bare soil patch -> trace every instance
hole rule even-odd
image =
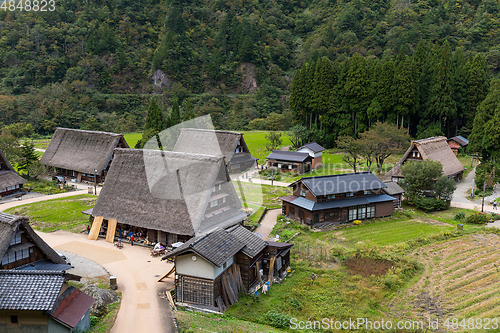
[[[381,276],[386,274],[394,265],[394,263],[388,260],[375,259],[369,258],[350,258],[343,262],[350,273],[353,274],[360,275],[364,277],[368,277],[372,275],[377,276]]]

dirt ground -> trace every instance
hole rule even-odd
[[[494,318],[500,316],[500,298],[498,292],[500,285],[500,253],[498,249],[500,242],[500,237],[496,235],[487,235],[479,234],[421,248],[413,254],[418,261],[424,265],[424,272],[421,277],[413,286],[398,293],[387,306],[394,317],[399,318],[410,318],[425,321],[438,318],[443,323],[449,318]]]
[[[349,258],[344,263],[350,273],[368,277],[372,275],[377,276],[381,276],[386,274],[390,268],[394,266],[393,262],[386,260],[380,260],[368,258]]]
[[[174,332],[172,314],[167,300],[159,296],[161,292],[173,288],[173,280],[172,276],[159,283],[157,280],[171,269],[172,264],[160,261],[159,257],[151,258],[149,248],[124,244],[123,249],[118,249],[112,244],[100,238],[96,241],[89,241],[86,234],[78,234],[62,231],[58,231],[51,233],[37,232],[51,247],[77,254],[92,260],[103,266],[113,275],[117,277],[118,291],[122,293],[122,299],[121,306],[111,333],[125,333],[134,332],[163,333]]]

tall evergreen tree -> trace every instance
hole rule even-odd
[[[346,100],[351,116],[351,124],[354,135],[365,129],[363,125],[366,117],[366,111],[371,103],[370,86],[370,76],[366,59],[356,53],[351,59],[349,68],[347,72],[346,81],[344,87]]]
[[[187,98],[184,108],[183,119],[183,121],[185,121],[196,118],[195,117],[195,116],[192,104],[190,98]]]
[[[332,66],[329,59],[326,57],[322,57],[324,58],[319,59],[316,65],[316,67],[313,85],[313,90],[314,98],[312,102],[314,112],[316,113],[316,117],[319,117],[320,124],[319,128],[322,129],[321,119],[324,114],[328,111],[330,105],[329,100],[334,81]]]
[[[438,118],[440,129],[446,129],[446,133],[449,137],[449,126],[450,120],[453,120],[456,116],[456,104],[453,98],[452,73],[450,47],[447,41],[442,45],[439,57],[439,61],[435,68],[428,112]]]
[[[394,91],[396,103],[395,107],[396,115],[396,123],[397,127],[405,127],[404,124],[405,117],[408,119],[413,112],[418,100],[418,80],[417,82],[414,63],[410,57],[405,56],[404,60],[401,60],[396,68],[394,81],[395,87]]]
[[[169,127],[174,126],[180,123],[181,122],[180,115],[180,111],[178,99],[175,99],[173,103],[172,110],[171,114],[169,118],[170,118],[171,123]]]
[[[166,128],[166,123],[165,125],[163,114],[158,105],[155,99],[153,98],[150,103],[147,114],[144,129],[141,140],[138,141],[135,146],[136,149],[142,149],[149,139],[156,136],[158,146],[161,147],[161,142],[160,142],[158,134]]]
[[[467,83],[468,79],[468,72],[466,69],[466,63],[463,48],[460,47],[456,49],[453,55],[452,61],[453,67],[453,99],[455,100],[457,109],[457,116],[455,119],[455,127],[454,134],[457,135],[458,130],[459,126],[463,124],[465,116],[466,108]]]
[[[473,124],[475,118],[475,114],[479,105],[485,98],[488,92],[489,83],[490,79],[488,73],[487,63],[483,55],[481,53],[477,54],[469,65],[468,82],[468,87],[466,100],[465,125],[470,130]]]

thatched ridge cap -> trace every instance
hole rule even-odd
[[[191,131],[210,132],[226,134],[241,135],[244,133],[232,131],[226,131],[210,129],[206,129],[190,128],[182,128],[181,131]]]
[[[210,161],[217,162],[222,160],[225,158],[222,156],[199,154],[190,153],[171,151],[167,151],[147,149],[142,149],[120,148],[115,148],[115,152],[136,154],[140,154],[154,156],[156,155],[161,156],[165,156],[181,158],[193,160],[206,161]]]
[[[124,135],[122,134],[109,132],[97,131],[84,130],[67,128],[61,127],[56,127],[56,132],[57,130],[68,131],[73,131],[83,133],[85,133],[97,135],[102,135],[116,137],[123,137]]]

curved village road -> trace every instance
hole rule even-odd
[[[173,287],[173,276],[169,277],[162,282],[156,282],[160,277],[164,275],[172,268],[172,264],[162,261],[159,257],[151,258],[149,249],[141,246],[132,246],[125,244],[122,250],[100,238],[96,241],[87,240],[87,234],[76,234],[64,231],[58,231],[50,233],[37,232],[37,234],[53,248],[77,254],[92,260],[103,266],[113,275],[117,277],[118,291],[122,293],[122,299],[121,306],[111,333],[139,333],[143,332],[154,333],[167,333],[174,332],[172,312],[168,300],[160,297],[159,294]]]

